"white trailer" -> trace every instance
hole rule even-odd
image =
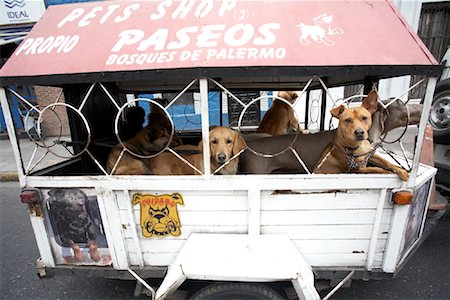
[[[197,292],[192,299],[215,299],[214,295],[234,295],[271,299],[287,296],[256,283],[278,282],[284,287],[293,287],[299,299],[320,299],[315,283],[320,279],[331,280],[338,289],[348,279],[395,274],[421,240],[435,169],[419,162],[426,124],[437,76],[442,69],[389,1],[345,1],[317,2],[275,1],[193,1],[188,4],[176,1],[109,1],[51,7],[0,71],[2,85],[0,97],[18,169],[22,201],[28,204],[30,217],[40,254],[37,264],[40,276],[79,271],[112,277],[133,278],[150,290],[153,298],[164,299],[187,280],[223,283]],[[295,162],[298,171],[285,174],[258,174],[214,175],[209,165],[210,92],[220,92],[241,107],[238,130],[249,130],[241,122],[250,106],[233,93],[239,91],[269,91],[322,89],[322,116],[328,101],[338,101],[326,96],[328,88],[362,82],[369,88],[378,80],[402,75],[424,75],[428,85],[413,158],[394,158],[410,171],[410,179],[403,183],[396,175],[362,174],[314,174],[302,167],[301,156]],[[199,131],[177,132],[182,139],[203,140],[204,174],[198,176],[112,175],[105,167],[110,149],[120,141],[120,123],[127,108],[142,103],[158,105],[156,100],[145,98],[126,98],[124,94],[169,93],[174,95],[164,107],[167,111],[188,93],[200,93],[201,127]],[[16,96],[31,111],[39,112],[38,126],[48,115],[58,115],[62,109],[68,114],[71,137],[35,138],[36,150],[29,164],[24,166],[7,98]],[[59,98],[44,107],[39,107],[23,98],[11,84],[49,85],[63,88],[64,102]],[[62,226],[70,217],[64,204],[68,197],[79,204],[91,223],[82,228]],[[162,230],[150,230],[146,222],[152,210],[163,210],[171,225]],[[415,196],[410,204],[398,205],[393,199],[397,191],[410,191]],[[53,155],[68,159],[58,164],[38,170],[40,162]],[[153,278],[163,278],[161,285],[153,286],[145,281]],[[68,233],[82,236],[78,243],[67,237]],[[321,130],[329,128],[322,117]],[[77,221],[84,217],[78,210]],[[44,156],[35,155],[42,149]]]

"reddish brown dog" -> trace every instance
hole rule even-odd
[[[263,118],[256,132],[261,133],[267,133],[273,136],[285,134],[289,132],[301,130],[303,132],[299,125],[298,121],[295,116],[293,109],[285,103],[279,100],[275,99],[270,109],[266,113]],[[292,104],[294,103],[298,96],[296,92],[288,91],[282,91],[278,93],[278,97],[285,99]]]
[[[390,163],[378,155],[374,154],[374,150],[371,145],[368,139],[368,131],[371,126],[372,120],[372,114],[377,111],[377,92],[371,91],[367,97],[363,101],[360,107],[352,108],[347,108],[342,105],[331,110],[331,115],[339,120],[339,124],[332,142],[327,145],[323,151],[318,163],[315,168],[314,173],[343,173],[347,172],[354,173],[396,173],[402,181],[407,181],[409,176],[408,172],[402,168]],[[367,166],[368,163],[375,166]]]

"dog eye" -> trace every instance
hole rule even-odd
[[[232,143],[232,140],[228,139],[226,140],[226,144],[228,144]]]
[[[364,121],[368,120],[368,117],[367,116],[363,116],[362,119]]]
[[[347,123],[351,123],[351,118],[346,118],[345,121]]]
[[[214,144],[217,144],[218,142],[218,140],[214,139],[216,140],[212,140],[213,145]]]

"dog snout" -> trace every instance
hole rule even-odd
[[[227,158],[227,155],[224,153],[220,153],[217,155],[217,159],[220,164],[226,163],[225,162]]]
[[[355,136],[358,140],[362,140],[364,139],[365,131],[362,129],[356,129],[354,132]]]

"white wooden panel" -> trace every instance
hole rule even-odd
[[[247,225],[248,221],[247,216],[248,216],[247,211],[187,211],[179,211],[180,221],[182,226],[193,225],[202,225],[207,226],[216,225]],[[137,221],[140,219],[139,211],[134,211],[134,217]]]
[[[222,233],[226,234],[231,233],[238,233],[243,234],[248,232],[248,227],[245,225],[232,225],[218,226],[214,225],[202,226],[186,226],[182,224],[181,229],[181,235],[177,237],[169,236],[163,239],[169,239],[184,240],[188,238],[191,233]],[[136,229],[140,238],[144,239],[141,233],[141,228],[139,224],[136,224]],[[132,238],[131,231],[124,231],[124,238]]]
[[[144,256],[144,261],[145,265],[156,266],[170,266],[174,262],[178,252],[168,252],[164,253],[144,253],[143,258]]]
[[[309,194],[295,194],[271,195],[263,196],[261,201],[261,210],[296,210],[300,209],[305,210],[319,210],[342,209],[375,209],[378,203],[379,195],[374,193],[363,194],[341,193],[313,193]]]
[[[131,249],[127,249],[127,251],[129,262],[131,266],[140,266],[141,261],[140,261],[142,257],[142,253],[137,253],[139,252],[134,251]]]
[[[363,253],[367,253],[369,248],[370,240],[294,240],[293,242],[301,254],[317,254],[326,253],[334,255],[335,254],[344,254]]]
[[[184,205],[178,205],[178,210],[196,210],[200,211],[219,210],[247,210],[247,192],[243,191],[187,191],[179,193],[183,196]],[[172,192],[163,192],[139,191],[129,192],[130,195],[128,199],[131,204],[132,195],[135,193],[161,195],[174,193]],[[125,203],[119,203],[119,209],[126,209]],[[132,210],[139,210],[139,205],[134,205]]]
[[[370,237],[372,230],[372,225],[317,225],[295,226],[262,226],[261,230],[262,234],[286,234],[292,239],[315,239],[322,240],[333,239],[337,240],[342,239],[367,239]],[[389,229],[389,225],[385,223],[381,228],[379,239],[387,239],[387,232]]]
[[[168,240],[161,238],[156,238],[152,239],[141,239],[141,245],[143,253],[158,253],[175,252],[179,251],[186,241],[186,239],[174,240],[175,239]],[[126,242],[130,247],[131,250],[134,246],[131,244],[135,243],[130,239],[126,239]]]
[[[333,255],[327,254],[305,254],[303,255],[308,264],[314,267],[340,267],[338,266],[346,267],[350,266],[359,267],[364,267],[366,262],[367,254],[365,253],[353,253],[351,254],[337,254]]]
[[[362,225],[367,224],[373,224],[376,210],[323,210],[321,211],[263,211],[261,214],[261,225],[320,225],[341,225],[358,224]],[[391,211],[392,210],[388,209],[383,211],[382,220],[382,224],[390,223],[389,222]]]

